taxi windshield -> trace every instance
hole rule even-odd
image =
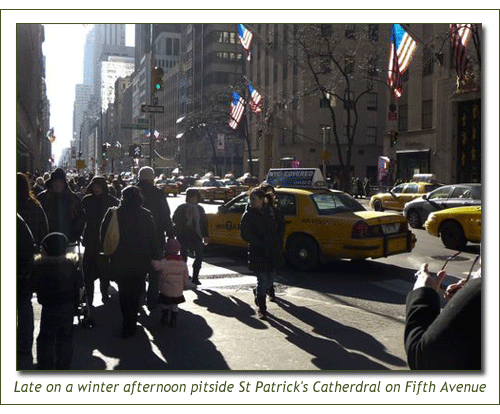
[[[348,195],[343,193],[316,193],[311,195],[311,197],[317,209],[319,215],[328,215],[347,212],[365,211],[364,207],[358,202]]]

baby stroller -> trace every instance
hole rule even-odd
[[[86,328],[93,328],[94,324],[93,319],[90,314],[90,308],[87,303],[85,287],[83,283],[83,286],[79,289],[77,301],[75,308],[75,315],[78,320],[78,324]],[[69,243],[69,248],[73,252],[78,253],[78,268],[79,272],[83,274],[82,271],[83,254],[81,253],[80,244],[80,240],[74,241],[76,242]],[[83,275],[82,278],[83,281]]]

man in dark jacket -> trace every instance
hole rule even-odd
[[[82,205],[85,212],[85,226],[82,243],[85,248],[83,259],[83,269],[87,301],[89,308],[93,305],[94,289],[94,283],[96,279],[100,278],[100,289],[103,303],[107,302],[109,298],[108,287],[109,289],[109,275],[102,272],[99,264],[100,252],[103,250],[100,242],[100,226],[105,214],[110,207],[116,206],[120,203],[116,198],[109,193],[108,186],[105,178],[100,176],[94,176],[87,189],[87,194],[82,200]]]
[[[57,168],[51,175],[46,184],[47,189],[39,194],[38,198],[46,214],[50,232],[61,232],[65,234],[70,243],[79,241],[82,234],[85,222],[84,213],[79,197],[71,190],[66,179],[66,174],[61,168]]]
[[[417,274],[417,281],[413,290],[407,295],[406,310],[405,347],[410,368],[418,370],[481,370],[481,277],[469,280],[451,299],[441,312],[438,290],[446,274],[444,270],[435,275],[429,273],[426,263]]]
[[[249,270],[253,271],[257,277],[257,286],[254,291],[255,297],[255,302],[259,309],[258,312],[259,318],[264,319],[267,313],[266,298],[266,292],[273,284],[275,271],[277,266],[278,250],[277,226],[274,218],[271,213],[270,209],[265,207],[265,194],[262,188],[255,187],[250,193],[250,201],[245,212],[242,217],[240,227],[241,238],[249,244],[248,251],[248,256]]]
[[[170,210],[168,204],[165,193],[154,185],[154,170],[150,167],[141,167],[139,171],[137,187],[140,189],[143,201],[143,207],[151,212],[154,220],[156,230],[155,237],[155,241],[158,249],[163,249],[166,241],[166,237],[170,237],[174,236],[170,214]],[[147,304],[150,311],[156,307],[157,297],[159,292],[158,285],[158,279],[157,272],[151,268],[149,275],[149,281],[147,295]]]

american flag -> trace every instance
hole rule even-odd
[[[466,55],[466,46],[472,34],[472,24],[450,24],[450,37],[452,45],[453,53],[457,75],[459,79],[463,78],[468,63],[468,59]]]
[[[250,60],[250,47],[253,35],[250,31],[245,28],[242,24],[238,24],[238,33],[240,41],[243,47],[248,53],[248,58],[246,59]]]
[[[244,101],[240,95],[234,91],[232,93],[232,99],[229,116],[229,126],[234,129],[237,129],[242,116],[244,111]]]
[[[394,95],[398,100],[402,93],[402,85],[401,76],[407,69],[417,45],[416,41],[408,34],[400,24],[393,24],[390,42],[390,54],[388,72],[388,84],[393,90]]]
[[[262,112],[263,105],[263,101],[262,97],[255,89],[252,84],[248,83],[248,88],[250,95],[251,98],[249,103],[250,107],[253,112],[258,113]]]

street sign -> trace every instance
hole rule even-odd
[[[164,113],[164,106],[145,105],[141,105],[141,111],[144,112],[160,113]]]
[[[137,118],[136,122],[139,124],[148,124],[149,122],[150,121],[146,118]]]
[[[121,128],[124,129],[134,129],[139,130],[146,129],[150,126],[147,124],[121,124]]]

